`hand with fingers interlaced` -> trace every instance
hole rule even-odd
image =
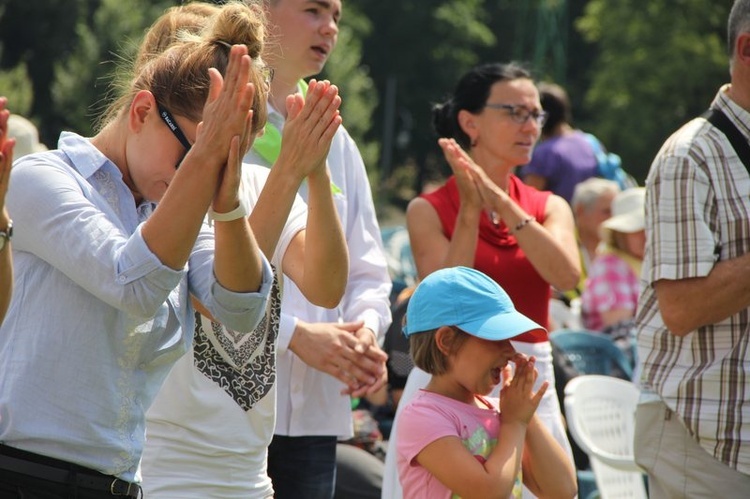
[[[310,366],[331,375],[348,386],[341,392],[356,397],[375,392],[388,380],[385,364],[387,356],[378,345],[372,332],[363,326],[363,322],[331,323],[309,323],[299,320],[289,345],[290,350]]]

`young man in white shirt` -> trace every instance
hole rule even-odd
[[[274,438],[269,449],[268,471],[273,481],[276,498],[332,498],[334,489],[336,441],[352,435],[351,398],[375,392],[386,383],[385,354],[378,345],[391,321],[389,302],[391,284],[365,167],[355,143],[342,126],[335,135],[328,158],[335,204],[343,226],[350,254],[349,280],[344,297],[337,309],[327,309],[311,305],[290,281],[285,280],[278,345],[277,382],[277,420]],[[280,133],[286,118],[286,100],[289,95],[307,90],[302,79],[319,74],[336,44],[342,7],[341,0],[266,0],[270,34],[264,61],[275,70],[269,100],[269,117],[265,135],[256,142],[244,161],[270,166],[276,159],[280,145]],[[302,185],[300,193],[307,200],[306,186]]]

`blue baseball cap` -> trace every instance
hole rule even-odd
[[[512,301],[506,292],[493,280],[483,273],[471,268],[463,267],[453,267],[436,271],[426,277],[417,287],[409,301],[403,333],[407,336],[436,329],[442,326],[455,326],[468,333],[479,338],[495,341],[510,339],[526,332],[544,328],[516,310]]]

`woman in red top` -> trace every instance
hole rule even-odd
[[[434,108],[434,125],[441,138],[439,143],[454,174],[442,188],[412,200],[406,213],[411,245],[420,279],[438,269],[462,265],[476,268],[493,278],[507,291],[519,311],[538,323],[547,327],[551,286],[563,291],[574,288],[579,280],[580,264],[571,209],[563,198],[525,185],[513,173],[516,167],[528,163],[545,119],[536,86],[526,70],[512,63],[479,65],[461,78],[452,98]],[[551,350],[546,331],[537,331],[522,335],[514,345],[519,352],[536,356],[539,373],[537,388],[546,379],[554,387]],[[554,390],[548,390],[537,412],[565,449],[570,449],[562,423],[560,407]]]

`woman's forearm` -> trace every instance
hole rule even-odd
[[[250,224],[259,246],[268,259],[272,258],[284,227],[290,214],[301,180],[294,175],[288,173],[283,164],[275,164],[268,176],[256,203],[249,217]]]
[[[241,293],[257,292],[263,281],[262,257],[261,250],[256,241],[247,219],[243,217],[232,221],[214,223],[215,237],[215,247],[214,270],[218,282],[225,288],[230,291]]]
[[[315,301],[329,308],[335,307],[341,299],[345,291],[349,269],[348,249],[346,241],[333,199],[330,176],[326,168],[322,167],[308,176],[308,217],[304,258],[304,271],[300,289],[315,295]]]
[[[497,208],[510,231],[515,237],[524,253],[532,265],[544,280],[557,289],[563,291],[575,288],[579,281],[581,269],[579,252],[574,235],[574,222],[569,208],[560,204],[566,202],[560,198],[552,197],[548,200],[547,214],[544,223],[535,220],[516,203],[505,195],[503,201],[498,201]]]
[[[206,213],[214,197],[218,184],[220,166],[217,159],[206,156],[195,154],[191,151],[186,157],[156,209],[144,224],[141,233],[148,247],[164,265],[176,270],[183,269],[190,255]]]

